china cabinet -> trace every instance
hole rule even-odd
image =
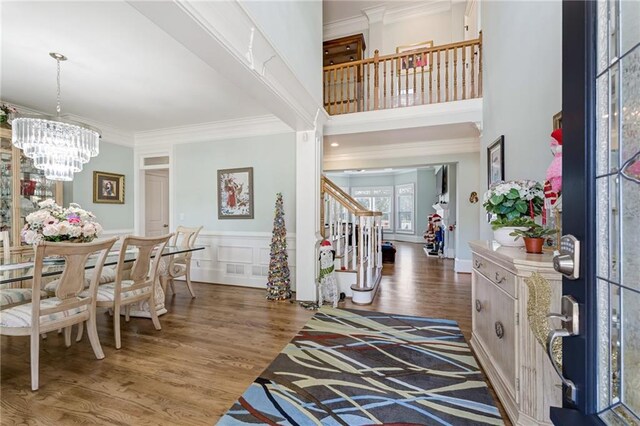
[[[12,251],[28,250],[31,248],[21,243],[20,232],[25,223],[25,219],[28,214],[38,209],[38,202],[48,198],[54,198],[58,204],[62,204],[63,190],[62,183],[46,179],[43,171],[36,169],[31,160],[24,155],[21,150],[12,146],[11,137],[11,130],[3,123],[0,129],[0,231],[7,231],[9,234]]]

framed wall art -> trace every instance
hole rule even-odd
[[[424,53],[416,54],[411,54],[411,53],[433,47],[433,40],[407,45],[399,46],[395,49],[397,54],[406,54],[407,56],[401,58],[401,59],[398,63],[398,71],[413,69],[419,67],[424,67],[428,66],[428,54]]]
[[[224,169],[217,171],[217,177],[218,183],[217,187],[218,211],[218,219],[254,219],[253,183],[253,167],[246,168]]]
[[[93,202],[96,203],[119,204],[124,204],[125,176],[121,174],[109,173],[108,172],[94,171],[93,174]]]
[[[502,135],[492,143],[487,149],[487,159],[488,181],[488,187],[505,179],[504,162],[504,135]]]

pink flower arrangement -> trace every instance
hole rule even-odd
[[[26,218],[26,223],[21,233],[23,241],[29,244],[38,245],[41,241],[64,242],[89,242],[96,238],[102,232],[102,228],[92,213],[81,208],[78,204],[72,203],[65,209],[58,205],[50,198],[39,203],[40,210],[30,213]]]

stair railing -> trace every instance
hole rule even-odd
[[[380,278],[382,266],[382,251],[381,247],[382,239],[382,212],[368,210],[328,178],[321,176],[321,209],[320,216],[322,237],[331,241],[336,252],[336,269],[341,270],[357,271],[356,287],[361,290],[372,289]]]

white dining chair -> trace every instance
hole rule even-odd
[[[58,243],[44,242],[35,247],[35,260],[32,287],[33,298],[31,302],[0,311],[0,334],[11,336],[30,336],[31,380],[32,391],[39,388],[39,347],[40,335],[55,330],[65,329],[65,343],[68,348],[71,344],[69,331],[72,325],[87,323],[87,332],[92,348],[97,359],[103,359],[104,355],[98,337],[96,325],[96,296],[99,278],[107,253],[115,242],[115,238],[91,243]],[[53,297],[41,299],[40,292],[43,269],[43,259],[48,256],[63,256],[65,261],[65,267]],[[99,252],[89,290],[84,289],[84,271],[88,256],[95,252]]]
[[[191,268],[192,252],[188,252],[177,254],[172,256],[168,267],[166,273],[161,276],[163,289],[167,288],[168,283],[172,291],[175,295],[174,281],[176,278],[185,277],[186,285],[193,299],[196,296],[192,286],[190,274]],[[193,228],[178,226],[170,245],[182,248],[194,248],[198,236],[203,227]]]

